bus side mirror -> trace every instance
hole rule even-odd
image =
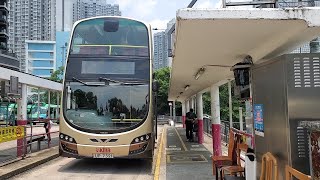
[[[152,91],[154,92],[158,92],[159,90],[159,82],[157,81],[153,81],[152,84]]]

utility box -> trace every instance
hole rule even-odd
[[[278,57],[258,65],[253,66],[252,71],[252,82],[253,112],[256,155],[258,163],[256,172],[260,172],[262,155],[267,152],[271,152],[278,160],[279,179],[285,179],[285,165],[289,165],[305,174],[312,174],[312,164],[310,156],[309,130],[305,126],[306,123],[316,123],[320,122],[320,70],[319,66],[320,60],[320,54],[286,54]]]

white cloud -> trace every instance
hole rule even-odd
[[[220,0],[217,2],[216,3],[214,6],[214,8],[222,8],[222,0]]]
[[[198,3],[197,3],[193,6],[196,8],[214,8],[215,7],[212,0],[206,0],[206,1]]]
[[[152,13],[156,7],[157,1],[155,0],[114,0],[113,3],[115,3],[119,4],[120,8],[121,12],[122,10],[122,15],[125,16],[136,18],[142,20],[140,19],[145,19],[145,17],[151,16]]]
[[[150,23],[152,28],[162,29],[166,29],[167,23],[170,21],[168,20],[164,20],[157,19],[153,20],[147,23]]]

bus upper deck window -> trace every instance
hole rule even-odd
[[[119,20],[111,18],[110,19],[106,19],[104,22],[104,31],[109,32],[114,32],[118,31],[119,25]]]

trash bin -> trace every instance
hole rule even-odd
[[[250,148],[249,148],[246,154],[245,159],[245,168],[246,180],[256,180],[256,155],[255,157],[254,150]]]
[[[173,120],[170,120],[169,122],[170,126],[174,126],[175,124]]]

